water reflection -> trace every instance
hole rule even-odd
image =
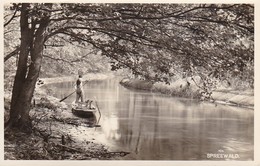
[[[108,80],[104,81],[96,81],[88,83],[85,89],[86,98],[97,99],[102,113],[102,117],[100,122],[103,135],[99,140],[107,141],[115,149],[129,151],[132,153],[125,159],[152,160],[209,160],[206,156],[210,153],[215,154],[220,152],[230,154],[236,153],[240,157],[236,160],[253,160],[253,144],[254,118],[253,111],[245,109],[220,105],[216,106],[210,103],[202,103],[192,100],[166,97],[162,95],[138,91],[131,91],[124,88],[119,85],[117,80]],[[56,97],[62,98],[72,91],[73,83],[66,83],[62,84],[54,84],[50,87],[55,93]],[[66,102],[72,102],[75,97],[70,97]],[[212,158],[210,160],[224,160],[222,159]]]
[[[106,137],[106,138],[115,140],[119,140],[121,137],[121,133],[119,131],[120,127],[119,129],[118,117],[116,116],[112,116],[108,118],[108,117],[103,118],[102,128],[103,128],[104,133]]]

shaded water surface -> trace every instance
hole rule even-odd
[[[85,84],[85,99],[96,99],[101,110],[102,114],[100,122],[101,128],[97,128],[97,132],[100,132],[98,139],[109,146],[115,151],[127,151],[132,153],[123,159],[142,160],[253,160],[254,144],[253,140],[254,132],[254,115],[253,110],[235,107],[226,106],[186,99],[169,97],[163,95],[146,92],[129,90],[119,85],[118,80],[93,81]],[[72,92],[74,83],[70,82],[47,85],[49,89],[53,92],[55,96],[61,99]],[[75,94],[64,101],[69,103],[75,100]]]

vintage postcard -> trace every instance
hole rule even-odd
[[[174,2],[137,1],[129,2],[113,1],[109,2],[97,1],[3,1],[1,5],[1,55],[1,91],[1,129],[1,158],[0,165],[26,165],[30,164],[77,165],[93,164],[98,165],[171,165],[175,164],[186,165],[194,164],[207,165],[259,165],[257,144],[259,137],[259,118],[257,98],[259,97],[258,85],[259,81],[257,51],[259,5],[256,1],[218,2],[209,1],[183,2],[178,1]]]

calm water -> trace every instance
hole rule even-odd
[[[169,97],[163,95],[146,92],[129,90],[118,84],[118,79],[113,80],[97,81],[89,82],[85,87],[85,98],[90,99],[96,99],[101,110],[102,114],[100,122],[101,128],[97,128],[100,135],[97,139],[110,146],[113,151],[125,151],[132,152],[123,159],[139,160],[253,160],[254,152],[254,144],[253,140],[254,134],[254,111],[247,109],[213,104],[211,103],[204,103],[193,100]],[[73,82],[63,83],[48,85],[55,96],[61,99],[73,91]],[[64,101],[69,103],[76,99],[74,95]],[[224,159],[223,154],[230,155]]]

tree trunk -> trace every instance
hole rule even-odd
[[[39,26],[36,30],[34,26],[29,27],[28,16],[28,4],[22,4],[21,17],[20,23],[21,27],[21,44],[20,51],[19,60],[13,87],[11,103],[10,116],[9,120],[6,125],[6,127],[14,127],[18,128],[23,131],[30,132],[32,126],[29,114],[31,103],[37,80],[41,66],[43,45],[44,43],[44,37],[45,39],[44,33],[49,21],[48,17],[41,18]],[[30,54],[31,60],[29,67],[27,66],[28,60]]]
[[[27,63],[28,59],[30,42],[29,40],[30,32],[28,20],[28,13],[27,8],[30,4],[24,4],[22,5],[20,22],[21,32],[21,48],[19,56],[18,65],[16,73],[12,92],[12,96],[10,114],[10,118],[8,122],[11,126],[17,121],[20,117],[21,116],[19,112],[20,108],[18,107],[19,103],[22,104],[20,100],[23,98],[21,98],[22,96],[21,95],[26,78],[27,70]]]

